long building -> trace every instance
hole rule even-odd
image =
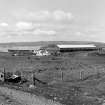
[[[8,48],[8,53],[10,53],[12,55],[33,55],[33,53],[34,51],[39,49],[41,47],[39,46],[16,46]]]
[[[98,50],[98,48],[93,44],[86,44],[84,45],[57,45],[57,47],[59,47],[60,52],[66,52],[79,51],[89,51]]]
[[[8,52],[12,55],[16,56],[17,55],[32,55],[33,54],[33,50],[14,50],[8,49]]]

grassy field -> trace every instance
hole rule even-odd
[[[4,67],[6,71],[14,72],[19,71],[31,82],[21,85],[23,91],[28,91],[40,96],[40,95],[45,97],[59,102],[65,105],[101,105],[104,103],[105,95],[105,56],[98,56],[90,54],[88,55],[83,53],[71,54],[67,54],[60,56],[47,56],[43,57],[27,56],[12,56],[7,53],[0,53],[0,70],[2,71]],[[46,85],[41,84],[37,82],[36,84],[36,88],[34,89],[27,89],[28,85],[32,82],[31,74],[34,72],[37,78],[47,83],[46,84]],[[19,84],[18,87],[20,86]]]

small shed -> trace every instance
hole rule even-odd
[[[6,82],[17,83],[21,81],[21,76],[20,76],[13,74],[10,78],[6,79]]]

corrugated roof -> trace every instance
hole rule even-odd
[[[89,44],[85,45],[56,45],[60,48],[90,48],[97,47],[93,44]]]

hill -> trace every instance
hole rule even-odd
[[[9,43],[0,43],[0,47],[6,47],[19,46],[41,46],[51,44],[95,44],[96,46],[100,46],[101,47],[105,46],[105,43],[99,42],[85,41],[40,41],[38,42],[19,42],[13,43],[15,42]]]

